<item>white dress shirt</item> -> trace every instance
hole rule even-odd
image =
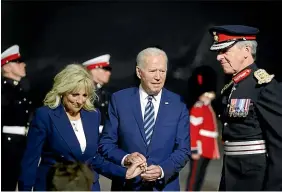
[[[144,121],[145,108],[148,102],[148,96],[149,96],[142,87],[140,84],[139,89],[140,101],[142,114],[143,120]],[[154,120],[156,121],[159,108],[160,104],[161,97],[162,93],[162,89],[158,94],[159,95],[153,96],[152,102],[154,107],[154,118],[155,116]]]
[[[81,119],[77,120],[72,120],[71,123],[72,126],[77,138],[79,142],[82,153],[84,153],[86,146],[86,138],[85,136],[83,127]]]
[[[139,92],[140,98],[141,109],[143,121],[144,121],[145,108],[148,102],[148,96],[149,96],[142,87],[140,84],[139,88]],[[161,97],[162,93],[162,89],[157,95],[153,96],[152,102],[154,107],[154,121],[156,121],[160,104]],[[161,177],[157,179],[160,179],[164,177],[164,173],[162,168],[159,166],[161,170]],[[124,166],[124,162],[125,158],[130,154],[128,154],[124,156],[122,160],[121,165]]]

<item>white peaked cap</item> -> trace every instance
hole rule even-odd
[[[110,55],[108,54],[104,54],[106,55],[102,55],[98,57],[94,58],[84,62],[84,63],[81,64],[85,66],[90,70],[91,69],[98,68],[102,68],[106,67],[107,68],[111,68],[110,65],[110,61],[109,63],[110,57]]]
[[[2,66],[8,63],[21,57],[19,51],[19,47],[18,45],[14,45],[10,47],[4,51],[1,55],[1,66]]]

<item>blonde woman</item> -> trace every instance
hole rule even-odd
[[[21,170],[22,170],[18,185],[20,190],[29,191],[34,187],[34,190],[45,191],[48,187],[47,176],[50,169],[56,162],[73,161],[77,161],[90,164],[93,169],[94,177],[92,188],[93,191],[99,191],[100,187],[98,179],[98,172],[108,177],[115,176],[126,179],[130,179],[138,175],[142,172],[142,165],[145,165],[143,160],[134,164],[127,170],[123,167],[114,164],[107,161],[98,154],[99,128],[101,114],[92,104],[95,97],[93,81],[89,72],[82,66],[75,64],[71,64],[66,67],[59,73],[55,77],[53,87],[47,94],[44,100],[44,106],[39,108],[36,112],[31,124],[28,135],[26,151],[22,161]],[[41,161],[39,165],[38,163],[41,156]]]

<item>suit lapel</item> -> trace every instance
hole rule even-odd
[[[76,158],[77,159],[81,156],[82,152],[81,153],[80,145],[74,132],[72,126],[62,105],[60,105],[55,109],[50,112],[50,115],[56,128],[70,150]]]
[[[154,142],[154,140],[158,141],[158,135],[161,135],[162,130],[163,132],[162,125],[163,121],[166,119],[167,111],[168,113],[168,108],[170,104],[170,99],[168,95],[167,94],[167,90],[164,88],[163,87],[161,98],[158,112],[157,117],[155,123],[154,129],[150,144],[149,146],[151,146]]]
[[[95,119],[94,120],[92,115],[91,117],[91,113],[86,111],[82,109],[81,114],[81,118],[83,126],[85,136],[86,140],[86,148],[84,152],[83,159],[86,160],[85,158],[89,155],[87,154],[91,154],[95,153],[93,151],[89,152],[87,152],[94,148],[91,147],[96,144],[94,143],[97,143],[99,133],[98,130],[100,129],[95,129],[95,126],[99,126],[97,121]],[[92,123],[94,122],[97,122],[97,124]],[[95,133],[95,130],[97,130],[97,133]],[[98,118],[97,119],[98,121]]]
[[[161,98],[158,112],[157,117],[155,124],[156,127],[160,126],[160,122],[161,123],[164,118],[165,120],[167,109],[167,108],[170,104],[170,100],[167,94],[167,90],[163,88],[162,93],[162,94]]]
[[[142,115],[141,108],[140,99],[139,90],[137,87],[136,90],[134,94],[132,95],[132,99],[131,103],[133,104],[132,107],[133,112],[134,116],[135,119],[138,125],[139,129],[140,132],[143,139],[144,145],[147,146],[146,143],[145,137],[145,133],[144,128]]]

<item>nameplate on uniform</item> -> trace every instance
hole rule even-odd
[[[246,117],[248,115],[250,103],[251,103],[251,99],[231,99],[230,103],[229,112],[229,116],[232,117]]]

